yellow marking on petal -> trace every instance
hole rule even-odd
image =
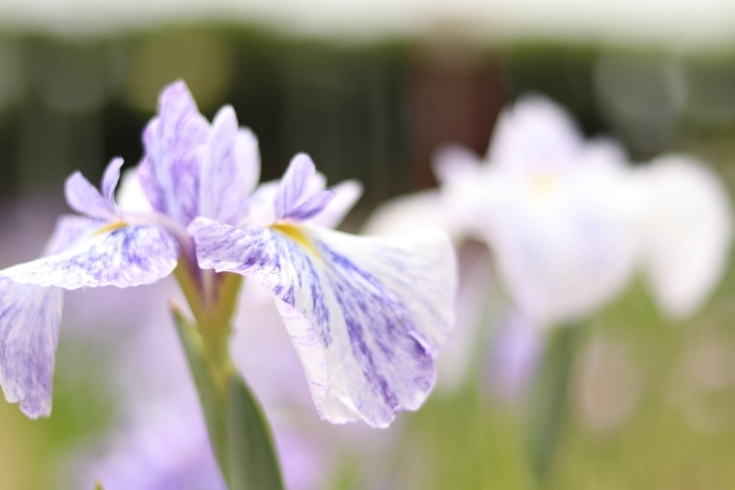
[[[111,223],[101,228],[94,233],[94,236],[96,236],[109,232],[122,228],[127,227],[127,223],[121,220],[116,222]]]
[[[315,256],[319,255],[317,250],[311,242],[302,232],[297,226],[286,224],[277,224],[271,225],[271,229],[280,232],[293,240]]]
[[[557,178],[555,174],[551,172],[541,172],[534,174],[531,180],[531,189],[533,194],[537,197],[542,198],[547,197],[554,192],[557,186]]]

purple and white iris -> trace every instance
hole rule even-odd
[[[388,426],[396,411],[417,409],[428,394],[435,380],[434,361],[451,330],[455,273],[454,256],[448,239],[441,233],[424,233],[408,239],[363,238],[325,229],[345,216],[362,191],[357,183],[347,181],[329,190],[308,155],[296,155],[280,183],[258,185],[260,162],[257,139],[250,130],[239,127],[233,108],[222,107],[211,124],[201,115],[183,81],[168,86],[160,97],[158,114],[147,126],[143,138],[146,153],[137,169],[137,179],[150,206],[117,205],[114,196],[122,160],[114,159],[104,174],[101,193],[77,172],[66,181],[67,202],[83,216],[62,216],[44,258],[0,271],[0,382],[9,401],[21,401],[21,409],[31,417],[48,416],[51,405],[51,382],[61,309],[61,290],[110,285],[125,287],[152,283],[170,275],[179,263],[203,307],[216,302],[225,271],[249,277],[271,291],[305,369],[314,401],[321,417],[336,423],[360,419],[372,426]]]

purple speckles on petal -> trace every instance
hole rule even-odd
[[[325,209],[330,202],[335,198],[335,193],[330,190],[325,190],[319,192],[306,200],[285,214],[282,218],[301,221],[309,219],[313,217]]]
[[[144,131],[143,139],[145,150],[145,155],[139,167],[139,178],[147,197],[155,209],[168,215],[186,226],[198,214],[199,182],[201,167],[201,146],[206,143],[210,130],[208,122],[199,112],[195,103],[184,82],[178,81],[165,88],[160,97],[158,116],[151,121]]]
[[[58,288],[46,288],[33,285],[19,284],[7,278],[0,278],[0,380],[6,399],[10,402],[19,402],[23,412],[30,417],[49,416],[51,409],[52,382],[58,333],[61,317],[63,291]]]
[[[307,154],[297,154],[292,160],[279,185],[275,198],[275,212],[277,220],[285,220],[302,221],[313,217],[323,210],[335,197],[335,193],[324,189],[324,177],[317,173],[313,162]]]
[[[389,424],[396,411],[418,409],[433,385],[435,377],[433,362],[451,330],[455,279],[453,252],[447,239],[440,235],[430,234],[406,240],[356,237],[336,232],[302,227],[290,234],[257,226],[237,229],[199,217],[189,228],[196,240],[200,267],[239,273],[254,279],[272,291],[279,300],[277,305],[306,371],[315,403],[322,417],[336,423],[362,419],[370,425],[383,427]]]
[[[246,129],[239,129],[236,115],[231,106],[225,106],[217,114],[206,146],[203,151],[199,205],[199,215],[233,225],[248,215],[248,196],[256,186],[260,171],[260,159],[257,139],[252,132]]]
[[[113,285],[119,287],[134,286],[153,283],[170,274],[176,266],[178,257],[178,245],[170,235],[158,227],[141,225],[114,229],[95,236],[64,252],[19,265],[0,271],[0,276],[8,277],[18,282],[43,286],[57,286],[68,289]]]

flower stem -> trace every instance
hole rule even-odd
[[[542,490],[550,487],[551,465],[560,445],[567,416],[569,380],[580,327],[574,324],[556,328],[550,332],[545,352],[542,361],[538,367],[535,383],[529,400],[528,449],[529,465],[537,484],[537,489]]]

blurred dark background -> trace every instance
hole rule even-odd
[[[651,49],[613,49],[573,43],[516,43],[499,47],[480,47],[445,36],[421,40],[399,39],[351,45],[280,36],[261,29],[223,25],[165,27],[109,37],[80,38],[31,34],[0,36],[0,191],[4,197],[44,186],[54,188],[76,168],[95,180],[111,157],[121,154],[129,166],[137,163],[141,155],[140,132],[154,112],[157,94],[165,84],[182,77],[189,85],[204,114],[211,117],[222,104],[231,103],[243,124],[251,127],[260,139],[264,180],[278,178],[295,152],[307,151],[332,183],[347,178],[361,179],[367,188],[360,209],[365,211],[386,198],[434,184],[429,165],[433,151],[443,143],[461,143],[483,154],[498,110],[506,102],[527,91],[544,92],[573,111],[588,134],[608,133],[624,141],[635,158],[644,159],[691,138],[705,138],[729,131],[735,122],[735,57],[726,53],[675,55]]]

